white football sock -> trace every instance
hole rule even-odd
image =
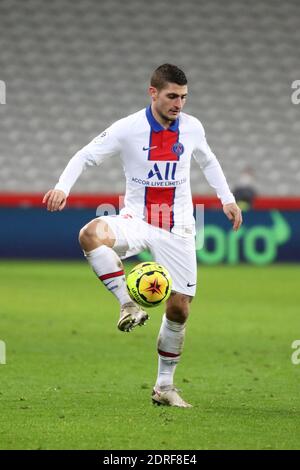
[[[127,291],[124,271],[122,263],[120,259],[113,249],[110,248],[105,245],[101,245],[101,246],[89,252],[85,253],[86,258],[96,275],[103,283],[107,289],[113,293],[120,303],[122,305],[132,301]]]
[[[173,379],[176,367],[180,359],[183,348],[185,332],[185,324],[174,322],[167,319],[164,314],[158,338],[157,348],[159,356],[158,363],[158,374],[155,387],[159,389],[160,388],[171,386],[173,385]]]

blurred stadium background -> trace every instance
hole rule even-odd
[[[73,234],[82,223],[95,215],[95,207],[103,201],[117,201],[105,196],[122,194],[124,187],[121,164],[112,166],[106,161],[100,169],[87,171],[75,185],[68,207],[78,208],[73,220],[70,212],[61,218],[41,213],[41,194],[53,187],[65,165],[74,153],[114,121],[147,105],[149,101],[146,92],[150,75],[156,66],[165,62],[175,63],[184,68],[189,80],[190,94],[185,111],[199,117],[204,124],[209,142],[221,163],[231,187],[252,186],[258,196],[253,206],[258,210],[300,210],[300,161],[299,156],[300,106],[291,103],[292,82],[300,77],[300,67],[298,53],[300,4],[296,1],[263,0],[248,2],[236,0],[189,1],[173,4],[157,1],[86,0],[82,2],[55,0],[49,3],[37,0],[0,0],[1,38],[0,78],[6,85],[6,104],[0,105],[0,199],[2,226],[0,256],[51,257],[55,255],[51,247],[55,227],[69,217],[69,237],[64,233],[65,248],[57,251],[55,256],[77,257],[81,255]],[[217,206],[215,199],[205,198],[213,195],[196,164],[192,162],[192,189],[196,202],[205,202],[207,209]],[[46,224],[43,245],[39,251],[31,227],[37,223]],[[300,253],[294,244],[289,244],[282,260],[300,260]],[[24,225],[24,213],[28,222],[22,242],[14,236]],[[291,239],[296,229],[299,236],[298,217],[294,212],[289,223],[293,225]],[[273,226],[269,214],[265,213],[263,224]],[[257,251],[263,250],[264,241],[257,240]],[[29,213],[30,205],[37,208]]]
[[[0,223],[1,321],[0,338],[7,341],[9,367],[0,368],[3,386],[0,399],[4,402],[0,448],[121,448],[182,448],[298,448],[300,438],[295,419],[299,419],[298,369],[290,364],[290,344],[295,339],[300,252],[300,104],[292,104],[292,83],[300,78],[299,43],[300,2],[296,0],[189,0],[178,2],[135,0],[88,0],[80,1],[0,0],[0,80],[6,84],[6,104],[0,104]],[[174,63],[183,68],[189,80],[189,96],[185,111],[196,116],[203,122],[209,143],[219,159],[232,189],[239,190],[239,199],[252,198],[241,202],[245,210],[243,228],[235,235],[196,163],[192,162],[192,189],[195,203],[205,203],[205,246],[197,254],[201,265],[239,265],[242,261],[244,266],[201,267],[201,292],[192,309],[202,311],[201,322],[193,317],[181,380],[199,407],[191,418],[174,413],[168,418],[151,410],[143,411],[150,384],[134,385],[147,374],[147,382],[156,373],[154,339],[161,320],[154,313],[147,333],[141,332],[131,342],[119,337],[110,316],[117,306],[100,287],[85,264],[66,261],[83,258],[77,239],[79,228],[96,215],[96,207],[103,203],[116,204],[124,189],[121,164],[111,167],[109,162],[86,172],[75,185],[66,210],[61,213],[47,213],[41,202],[43,194],[55,185],[61,172],[74,153],[116,120],[148,105],[147,88],[150,75],[157,66],[166,62]],[[120,355],[131,364],[126,375],[120,376]],[[201,373],[193,360],[192,350],[201,360]],[[13,259],[39,259],[39,263],[13,261]],[[101,318],[98,311],[99,298],[103,300]],[[101,434],[101,419],[109,431]],[[216,284],[221,290],[220,298],[214,294]],[[238,296],[232,295],[232,284],[238,291]],[[163,430],[169,431],[169,441],[163,435]],[[64,261],[47,264],[46,259]],[[139,356],[139,364],[134,365],[135,354]],[[292,262],[293,266],[272,265]],[[99,389],[103,394],[99,405]],[[102,405],[107,411],[101,416]]]

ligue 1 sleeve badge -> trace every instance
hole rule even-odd
[[[178,142],[176,142],[173,146],[172,148],[172,152],[176,154],[178,158],[182,155],[184,151],[184,147],[182,143]]]

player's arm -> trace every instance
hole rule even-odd
[[[48,191],[45,195],[43,199],[43,203],[47,204],[47,210],[52,212],[54,211],[61,210],[65,207],[69,193],[71,189],[79,177],[87,166],[92,164],[93,160],[91,158],[86,146],[74,155],[71,159],[61,175],[58,182],[54,188]]]
[[[228,219],[233,223],[233,230],[237,231],[240,227],[242,223],[242,214],[240,209],[236,203],[234,196],[230,190],[225,176],[219,162],[214,154],[211,150],[206,140],[202,124],[199,121],[199,126],[195,149],[193,155],[195,159],[200,166],[208,183],[215,191],[223,206],[223,210]]]
[[[237,231],[240,227],[242,223],[242,214],[240,209],[236,203],[234,196],[231,192],[224,174],[219,162],[213,153],[202,169],[208,183],[213,187],[221,201],[223,206],[223,210],[228,219],[232,222],[234,231]]]
[[[106,159],[119,153],[120,149],[119,143],[116,137],[114,128],[112,126],[79,151],[72,157],[65,169],[61,175],[58,182],[55,187],[46,193],[43,199],[43,203],[47,205],[47,210],[52,211],[63,210],[65,206],[71,189],[84,170],[89,166],[99,165]]]

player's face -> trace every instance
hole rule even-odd
[[[177,119],[185,104],[187,95],[187,85],[182,86],[174,83],[169,83],[162,90],[158,90],[154,87],[150,87],[149,91],[152,98],[152,105],[154,110],[159,116],[163,121],[173,121]]]

